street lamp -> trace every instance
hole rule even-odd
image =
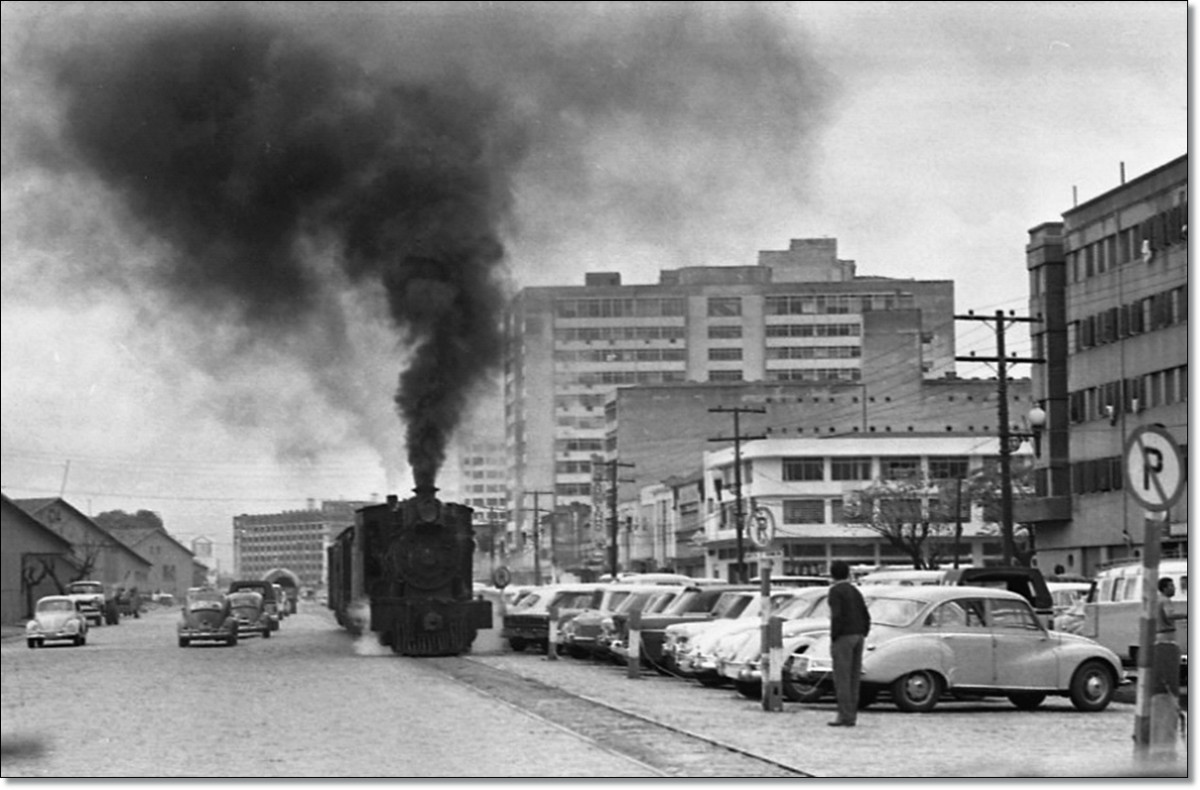
[[[1047,412],[1039,406],[1035,406],[1028,412],[1027,421],[1031,431],[1030,437],[1032,440],[1035,457],[1040,457],[1041,447],[1041,438],[1047,422]]]

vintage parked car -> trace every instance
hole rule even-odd
[[[182,610],[182,616],[177,628],[179,647],[186,647],[197,641],[218,641],[230,646],[236,645],[238,641],[239,621],[233,614],[230,604],[225,595],[216,590],[188,590]]]
[[[720,618],[734,618],[749,604],[751,597],[744,594],[756,592],[759,588],[751,585],[733,585],[723,582],[711,583],[705,582],[688,586],[663,612],[640,617],[640,656],[642,665],[654,669],[662,674],[674,673],[673,657],[664,651],[667,627],[676,623],[709,621]],[[625,659],[629,635],[629,618],[623,614],[617,613],[612,616],[615,636],[609,649],[620,659]]]
[[[907,712],[929,712],[946,693],[971,696],[1005,696],[1020,709],[1033,710],[1049,695],[1067,696],[1079,711],[1101,711],[1109,705],[1118,686],[1126,680],[1117,654],[1090,639],[1048,629],[1025,597],[1003,590],[979,587],[915,586],[882,588],[868,603],[872,624],[863,652],[861,704],[870,704],[880,692],[889,692],[896,707]],[[818,685],[833,686],[828,632],[800,654],[792,656],[783,671],[793,682],[811,688]]]
[[[51,641],[68,641],[77,646],[87,644],[88,620],[83,608],[83,604],[66,595],[45,596],[37,601],[32,619],[26,623],[26,640],[29,648],[38,648]]]
[[[272,626],[272,618],[265,609],[262,594],[254,590],[246,589],[228,593],[227,600],[231,612],[238,624],[238,634],[260,633],[264,639],[269,638],[277,626]]]
[[[90,625],[102,626],[105,621],[106,598],[102,582],[89,580],[78,580],[67,585],[66,594],[74,601],[81,605],[81,609]]]
[[[275,585],[270,582],[259,580],[236,580],[231,583],[228,592],[231,593],[243,591],[254,591],[260,594],[264,611],[268,620],[271,632],[279,629],[280,623],[279,601],[276,596]]]
[[[737,674],[725,665],[745,644],[761,645],[761,593],[737,618],[716,620],[708,623],[679,624],[667,627],[668,643],[674,645],[675,661],[679,674],[696,679],[703,685],[713,687],[725,685],[732,681],[744,695],[748,690],[737,682]],[[788,623],[801,619],[824,615],[827,621],[827,609],[820,608],[828,593],[828,585],[821,587],[798,587],[775,590],[771,593],[770,614]],[[759,694],[755,680],[748,696]]]
[[[671,603],[684,589],[683,585],[658,583],[642,584],[617,583],[600,595],[594,597],[600,599],[595,605],[576,614],[563,624],[561,631],[564,647],[573,657],[582,658],[617,659],[616,655],[611,652],[612,644],[615,638],[614,616],[618,614],[628,616],[636,611],[646,615],[659,612]]]
[[[605,586],[597,583],[576,583],[574,584],[548,585],[532,588],[515,604],[508,607],[503,618],[502,635],[512,650],[519,652],[530,646],[545,652],[548,644],[550,614],[552,607],[557,615],[556,625],[560,625],[592,604],[594,596]]]

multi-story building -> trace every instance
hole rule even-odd
[[[590,273],[582,286],[528,288],[518,294],[507,317],[508,338],[504,392],[510,502],[509,540],[530,532],[532,492],[551,492],[554,509],[569,504],[592,504],[595,456],[607,453],[605,406],[617,387],[692,382],[845,383],[884,393],[915,369],[925,378],[938,379],[954,371],[953,282],[857,276],[854,261],[838,259],[836,239],[793,239],[788,250],[760,252],[757,266],[693,267],[661,271],[658,284],[624,286],[616,274]]]
[[[326,547],[337,533],[354,523],[356,509],[374,503],[362,501],[322,501],[318,508],[313,502],[308,509],[269,514],[241,515],[233,517],[234,547],[234,576],[245,579],[260,579],[277,572],[285,572],[302,588],[314,589],[324,587],[327,578]]]
[[[1017,518],[1036,525],[1041,564],[1087,575],[1107,561],[1136,556],[1143,541],[1144,511],[1124,489],[1123,451],[1130,433],[1140,426],[1158,424],[1168,429],[1186,456],[1188,416],[1188,295],[1187,209],[1188,159],[1185,155],[1063,213],[1061,222],[1048,222],[1031,230],[1027,251],[1031,314],[1043,317],[1033,328],[1034,353],[1047,361],[1033,368],[1033,393],[1047,413],[1046,436],[1037,465],[1037,499],[1018,504]],[[1169,511],[1164,553],[1187,553],[1187,496]]]
[[[983,504],[971,501],[969,490],[972,475],[997,459],[996,437],[982,436],[854,434],[831,437],[768,439],[748,443],[739,450],[730,447],[705,453],[705,492],[706,576],[730,579],[738,558],[736,518],[738,507],[735,461],[740,455],[743,526],[743,555],[748,577],[758,574],[757,548],[750,543],[745,517],[765,511],[776,532],[770,551],[782,554],[782,573],[825,575],[833,558],[864,565],[912,565],[912,557],[889,542],[880,531],[900,532],[927,522],[930,536],[923,545],[923,561],[980,565],[998,562],[1004,554],[997,523],[987,521]],[[895,494],[881,497],[878,505],[895,504],[896,520],[871,529],[846,516],[857,491],[898,482]],[[1014,465],[1026,462],[1032,450],[1025,444],[1014,453]]]
[[[458,443],[457,450],[459,494],[451,499],[475,509],[472,517],[477,550],[475,566],[479,579],[484,579],[505,560],[506,548],[503,538],[504,525],[507,520],[508,490],[505,480],[507,464],[503,437],[494,438],[470,437]]]

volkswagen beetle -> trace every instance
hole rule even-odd
[[[32,619],[26,623],[26,640],[29,648],[38,648],[51,641],[67,641],[77,646],[86,645],[88,628],[87,616],[82,609],[83,605],[68,596],[61,595],[43,597],[37,601]]]
[[[188,591],[183,608],[181,620],[177,627],[179,647],[186,647],[196,641],[218,641],[230,646],[237,645],[239,624],[225,595],[215,590],[197,589]]]

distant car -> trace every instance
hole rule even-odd
[[[84,580],[78,580],[67,585],[66,595],[79,604],[90,625],[102,626],[105,621],[106,599],[103,585],[100,581]]]
[[[259,580],[236,580],[231,583],[228,592],[231,593],[248,590],[257,592],[261,595],[264,609],[270,622],[271,631],[278,630],[280,623],[280,605],[275,590],[276,585],[270,582]]]
[[[254,590],[247,589],[228,593],[227,599],[230,610],[238,625],[238,634],[257,633],[261,634],[264,639],[269,638],[275,629],[272,625],[272,619],[265,609],[262,594]]]
[[[1067,696],[1078,710],[1092,712],[1106,709],[1125,676],[1116,653],[1089,639],[1048,629],[1025,597],[1012,592],[983,587],[915,586],[881,588],[868,602],[872,623],[863,654],[861,704],[870,704],[880,692],[889,692],[896,707],[907,712],[930,712],[947,692],[959,695],[1005,696],[1020,709],[1033,710],[1049,695]],[[782,671],[795,683],[832,686],[832,664],[828,632],[800,654],[792,656]]]
[[[88,618],[81,609],[81,603],[66,595],[45,596],[37,601],[32,619],[26,624],[26,639],[29,649],[43,647],[48,641],[67,641],[77,646],[86,645],[88,628]]]
[[[199,589],[188,591],[182,610],[182,616],[177,628],[179,647],[186,647],[196,641],[218,641],[230,646],[236,645],[238,641],[239,621],[233,614],[227,596],[216,590]]]

